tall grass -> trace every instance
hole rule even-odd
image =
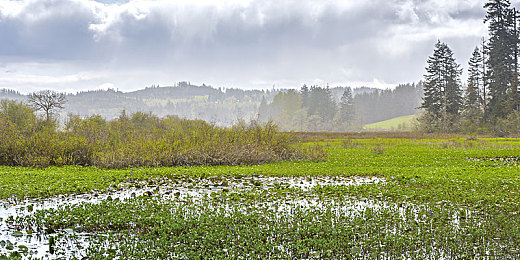
[[[261,125],[255,122],[248,123],[242,122],[232,127],[219,127],[201,120],[188,120],[173,116],[162,118],[146,113],[137,113],[130,115],[123,113],[119,118],[107,121],[99,116],[84,118],[70,116],[64,127],[60,128],[53,124],[38,122],[30,129],[21,128],[7,117],[0,117],[0,165],[38,166],[42,167],[68,165],[90,165],[109,168],[152,166],[199,165],[219,165],[256,164],[284,160],[304,159],[319,160],[326,155],[319,149],[310,149],[296,144],[297,139],[291,134],[280,132],[275,124],[269,123]]]

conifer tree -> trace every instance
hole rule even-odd
[[[464,106],[466,110],[470,109],[475,110],[480,110],[481,104],[483,98],[480,93],[481,86],[483,85],[482,57],[480,49],[476,47],[468,63],[468,79],[466,91],[464,98]]]
[[[308,106],[309,92],[309,88],[304,84],[301,88],[301,90],[302,104],[303,107],[307,107]]]
[[[460,77],[462,72],[459,64],[457,64],[450,48],[444,43],[438,41],[435,46],[434,54],[428,58],[425,78],[423,102],[421,108],[424,108],[427,112],[432,114],[439,118],[446,120],[448,116],[458,115],[462,107],[462,93],[460,81]]]
[[[308,99],[308,111],[309,115],[316,115],[320,117],[324,121],[329,121],[333,118],[337,111],[337,106],[335,102],[332,97],[332,95],[329,88],[324,88],[316,86],[311,86]]]
[[[355,115],[354,109],[354,105],[352,93],[352,89],[350,87],[346,87],[342,95],[340,102],[340,117],[342,121],[347,122],[351,122],[354,118],[354,113]]]
[[[480,94],[481,85],[483,85],[482,57],[480,49],[476,47],[468,64],[468,78],[467,87],[465,91],[464,98],[464,106],[463,117],[469,124],[473,125],[478,124],[483,114],[481,104],[483,99]]]
[[[487,67],[487,77],[489,84],[489,93],[490,97],[489,104],[489,110],[493,118],[504,118],[515,108],[518,103],[518,70],[517,65],[518,45],[519,43],[516,23],[517,17],[517,11],[511,8],[510,0],[491,0],[483,6],[488,10],[484,22],[489,23],[489,30],[490,38],[487,47],[488,55],[486,63]]]

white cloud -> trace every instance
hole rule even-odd
[[[391,84],[420,80],[423,71],[424,63],[437,39],[453,43],[460,62],[464,64],[481,36],[486,34],[481,0],[369,0],[365,1],[319,0],[132,0],[110,4],[89,0],[0,0],[0,59],[8,67],[16,67],[17,71],[0,80],[0,87],[20,86],[36,88],[40,87],[95,88],[108,82],[121,89],[135,89],[161,82],[166,84],[184,80],[222,86],[246,87],[271,86],[295,87],[321,78],[323,83],[332,82],[357,83],[384,87]],[[15,64],[34,64],[31,68]]]

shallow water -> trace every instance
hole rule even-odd
[[[384,182],[385,179],[374,177],[250,177],[225,177],[193,178],[181,176],[172,180],[168,179],[159,179],[143,182],[123,184],[117,189],[104,193],[96,193],[62,196],[45,199],[38,199],[18,201],[10,200],[0,202],[0,255],[8,255],[14,252],[19,252],[27,258],[32,257],[47,259],[81,257],[86,255],[85,250],[88,246],[88,241],[91,234],[83,232],[81,226],[63,230],[58,230],[53,234],[49,235],[35,226],[32,231],[24,230],[18,230],[14,222],[15,218],[29,215],[39,210],[56,209],[61,206],[68,205],[77,205],[83,203],[99,203],[105,200],[123,200],[143,195],[150,196],[159,196],[163,199],[175,197],[188,197],[192,199],[196,199],[206,195],[226,189],[237,192],[255,189],[268,189],[278,187],[295,188],[307,191],[318,186],[327,186],[375,184]],[[297,206],[307,208],[324,206],[323,202],[316,199],[300,199],[285,201],[278,209],[281,215],[290,212],[291,208]],[[350,205],[343,205],[338,210],[345,212],[358,212],[365,208],[374,206],[373,202],[360,201],[350,203]],[[51,235],[56,242],[56,248],[60,248],[60,252],[50,253],[49,240]]]

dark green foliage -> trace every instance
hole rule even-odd
[[[459,64],[457,64],[450,48],[444,43],[438,41],[435,46],[434,54],[428,60],[428,65],[426,69],[427,73],[425,76],[424,95],[422,106],[426,111],[444,119],[447,115],[457,115],[460,111],[462,107],[462,93],[460,81],[460,76],[462,72]]]
[[[467,85],[464,96],[464,108],[462,114],[463,121],[464,126],[463,127],[466,132],[475,132],[479,127],[482,121],[484,115],[484,111],[483,106],[485,98],[480,92],[481,88],[482,90],[483,82],[482,63],[483,61],[480,49],[477,47],[474,51],[472,57],[469,62],[468,75],[468,80]]]
[[[419,129],[428,132],[434,132],[438,131],[445,132],[456,132],[460,130],[460,113],[463,108],[463,103],[462,90],[460,80],[461,72],[460,65],[456,63],[453,53],[446,43],[438,41],[435,46],[434,53],[427,61],[428,65],[426,69],[424,88],[424,96],[421,108],[426,110],[419,120]],[[470,90],[476,91],[475,86],[470,86]],[[470,97],[475,99],[472,92]],[[473,99],[472,102],[478,102]]]
[[[292,145],[296,140],[289,134],[280,133],[272,123],[261,125],[254,122],[249,124],[241,123],[229,128],[218,127],[201,120],[187,120],[172,116],[162,118],[146,113],[135,113],[130,116],[123,112],[118,119],[107,121],[97,115],[82,119],[77,116],[70,116],[64,130],[58,130],[56,126],[47,124],[29,131],[21,131],[19,126],[5,117],[0,117],[0,164],[5,165],[37,166],[44,167],[54,165],[93,165],[103,167],[117,168],[135,166],[149,166],[245,164],[252,164],[291,159],[308,158],[305,154]]]
[[[461,122],[459,130],[467,132],[492,132],[498,135],[502,135],[506,132],[510,133],[519,127],[515,125],[505,124],[505,119],[511,117],[515,112],[520,110],[519,73],[518,69],[519,43],[519,15],[516,9],[512,8],[509,0],[489,0],[484,6],[487,11],[484,21],[489,27],[489,41],[482,41],[482,50],[476,47],[469,62],[468,77],[468,83],[464,97],[464,108],[461,119],[451,116],[453,122]],[[447,82],[438,72],[449,72],[450,65],[447,70],[439,65],[451,63],[447,60],[442,61],[440,53],[444,46],[439,42],[436,46],[435,54],[428,61],[428,74],[426,75],[425,96],[422,108],[426,109],[427,114],[422,117],[420,129],[450,132],[457,131],[455,127],[443,128],[436,127],[438,120],[428,120],[437,118],[443,120],[450,111],[452,115],[456,115],[456,110],[461,108],[457,98],[451,98],[457,96],[456,88],[452,88],[451,94],[443,90],[442,85]],[[503,125],[508,125],[512,131],[505,131]],[[457,75],[457,73],[446,73],[448,74]],[[449,94],[444,96],[443,91]],[[442,87],[434,87],[438,85]],[[439,125],[447,125],[443,123]]]
[[[517,14],[516,10],[512,9],[509,0],[491,0],[483,6],[488,10],[484,21],[489,23],[489,30],[490,38],[487,47],[488,52],[487,67],[487,76],[489,83],[489,93],[491,97],[489,101],[489,112],[494,119],[503,118],[514,109],[518,107],[518,58],[517,60],[519,42],[517,24]]]
[[[483,98],[480,94],[480,90],[483,83],[482,63],[483,61],[480,49],[476,47],[468,64],[468,79],[466,91],[464,97],[464,109],[467,110],[469,109],[474,110],[480,110],[482,102],[484,102]]]
[[[332,120],[336,112],[337,108],[337,104],[333,99],[330,91],[328,87],[324,88],[316,86],[311,86],[309,95],[308,114],[311,116],[315,115],[320,117],[324,121],[328,121]]]

